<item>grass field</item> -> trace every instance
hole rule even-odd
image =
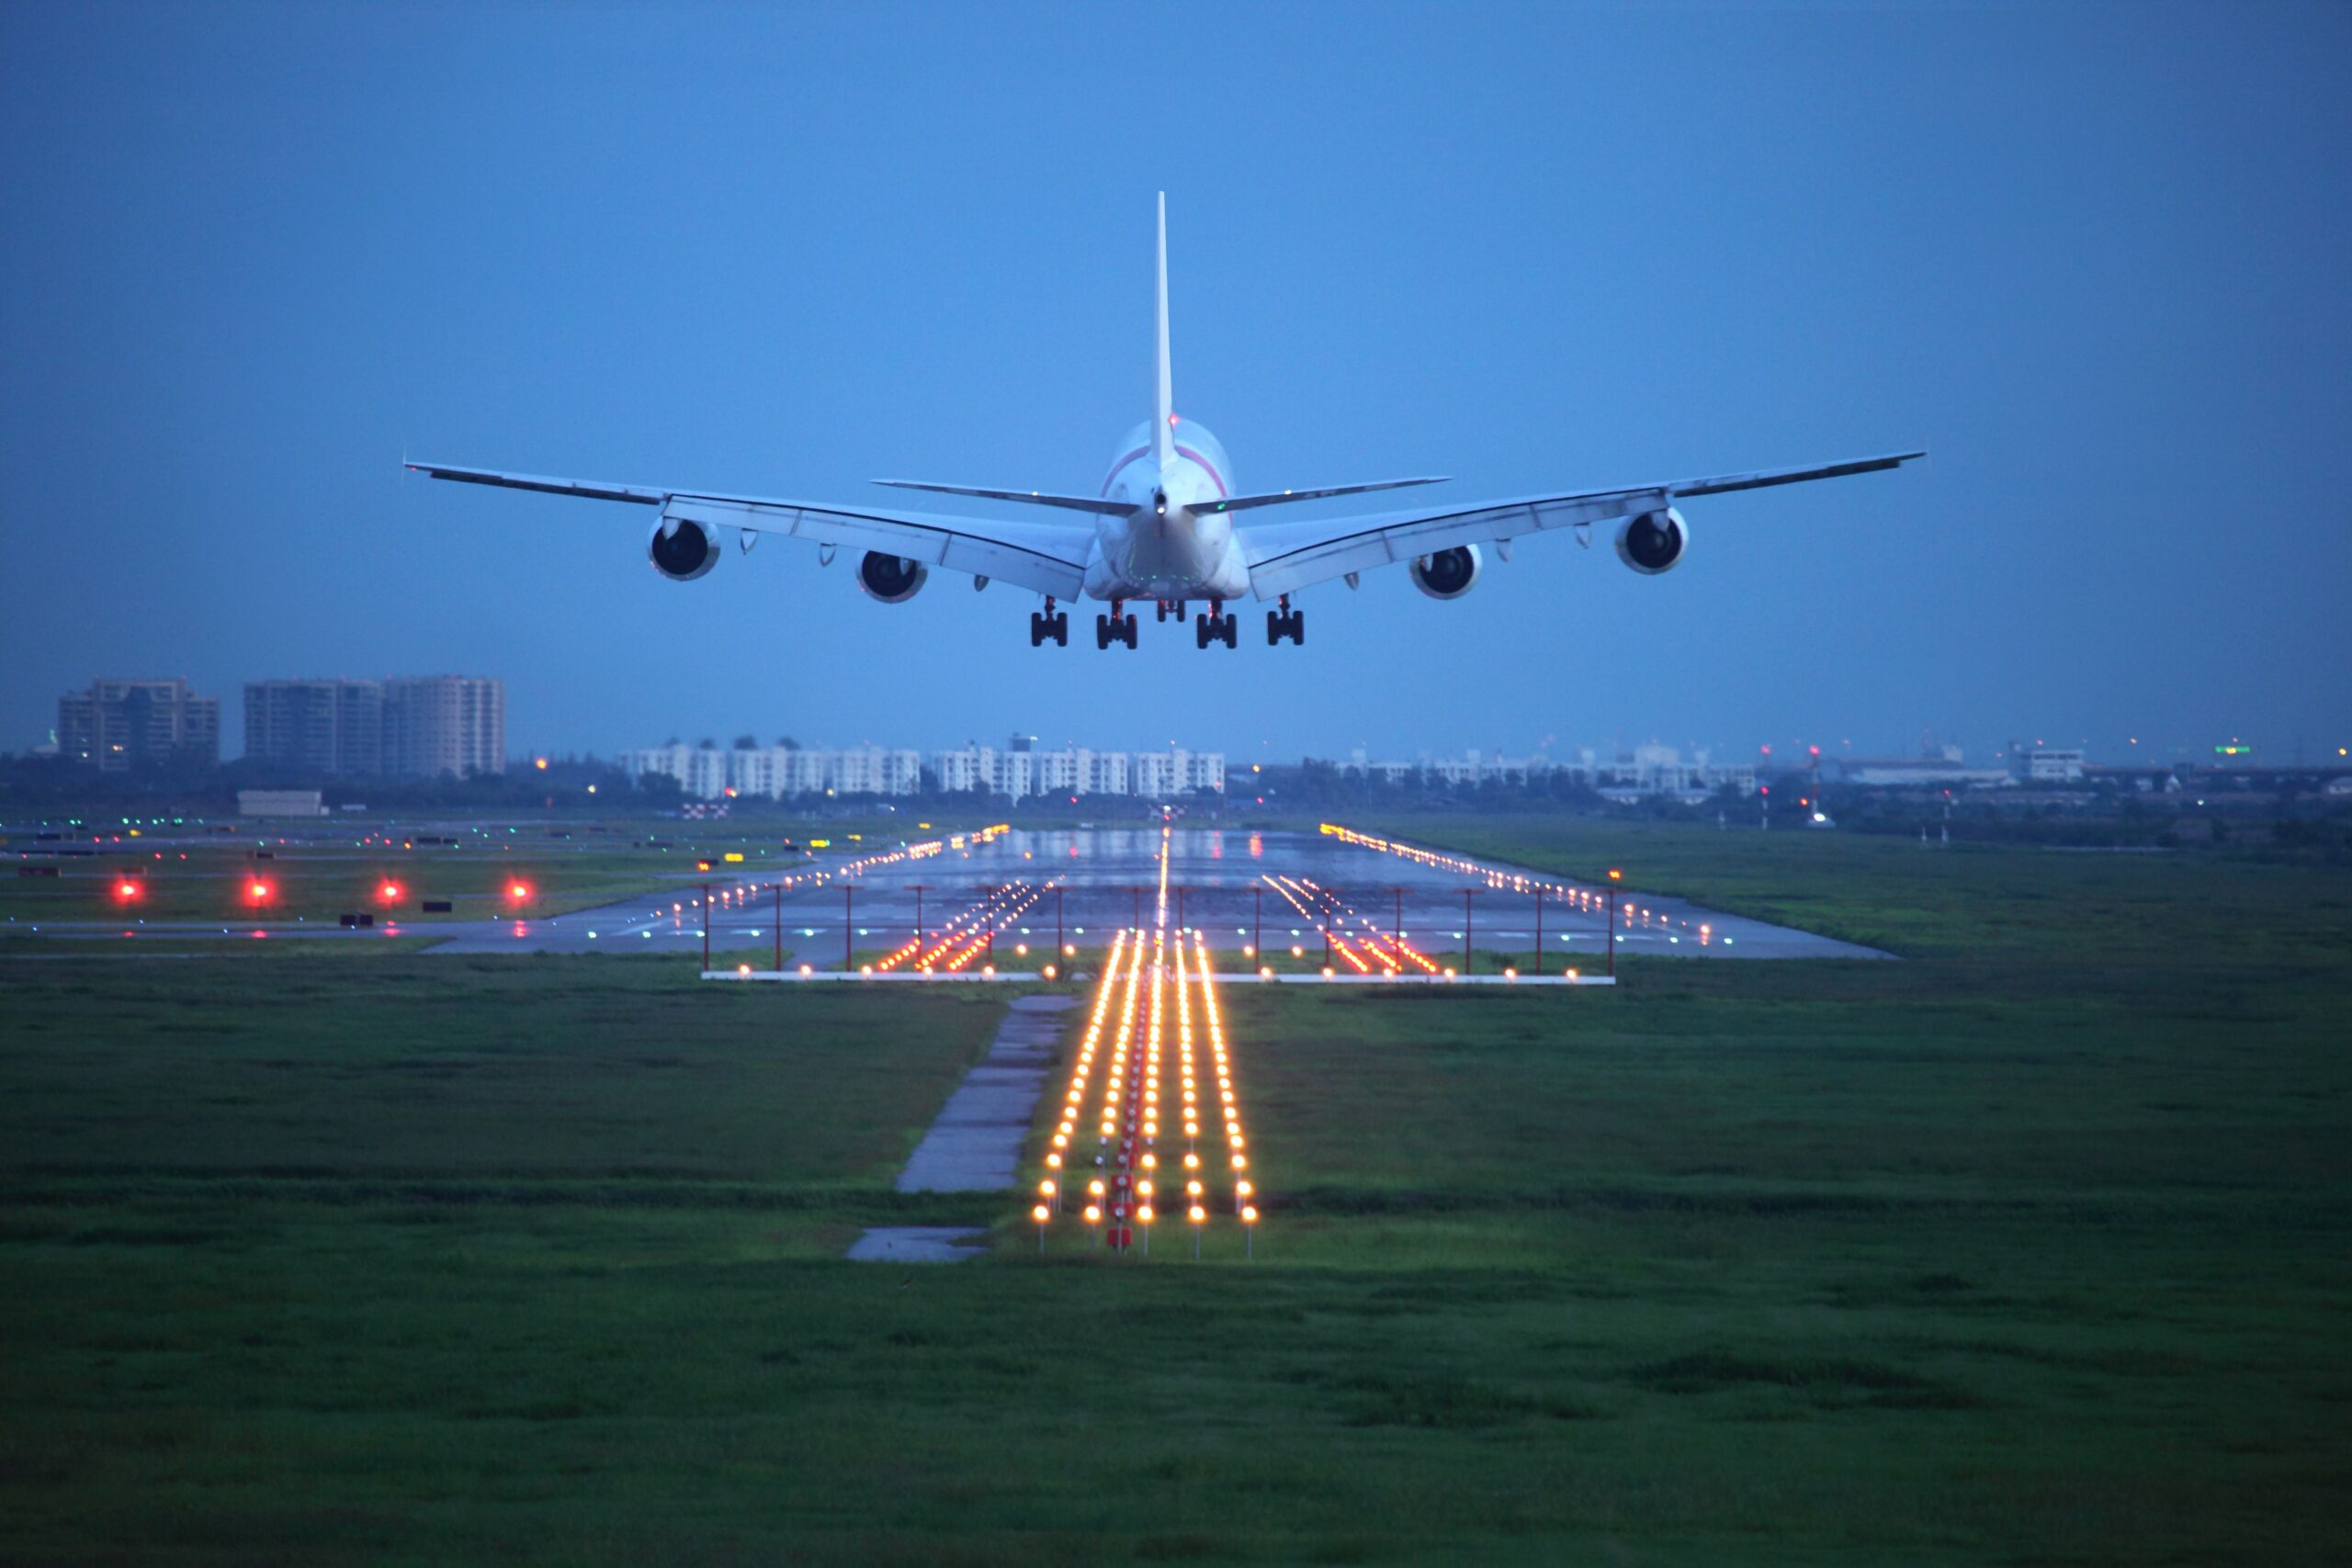
[[[1578,873],[1623,862],[1630,882],[1892,947],[1905,964],[1628,963],[1617,991],[1396,992],[1232,987],[1225,1003],[1268,1214],[1249,1264],[1227,1229],[1141,1264],[1057,1247],[1046,1261],[1013,1200],[897,1197],[888,1179],[994,1024],[1001,991],[701,986],[658,960],[435,959],[354,949],[180,963],[0,962],[0,1556],[24,1562],[2342,1562],[2352,1514],[2352,888],[2342,874],[2190,859],[1921,850],[1897,841],[1522,823],[1448,825],[1453,846]],[[860,1267],[837,1260],[861,1225],[992,1224],[994,1255],[955,1269]]]
[[[0,931],[59,921],[326,921],[356,910],[410,925],[522,915],[545,919],[639,893],[818,869],[961,827],[876,817],[821,821],[787,818],[685,822],[651,818],[569,820],[557,824],[258,821],[225,826],[118,823],[109,828],[18,829],[0,839],[0,856],[29,871],[54,869],[56,875],[0,875]],[[827,844],[813,861],[796,847],[814,838]],[[424,911],[425,901],[448,903],[447,911]]]

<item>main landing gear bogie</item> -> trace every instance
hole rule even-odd
[[[1238,615],[1228,613],[1204,613],[1195,619],[1196,649],[1204,649],[1214,642],[1221,642],[1228,649],[1238,648]]]
[[[1033,612],[1031,615],[1030,637],[1032,648],[1041,647],[1048,637],[1066,649],[1069,641],[1069,616],[1067,611],[1056,612],[1053,600],[1049,598],[1043,612]]]
[[[1304,611],[1291,610],[1287,595],[1279,600],[1280,608],[1268,611],[1266,616],[1266,634],[1268,646],[1278,646],[1286,637],[1294,645],[1304,646],[1305,629]]]
[[[1138,628],[1136,616],[1130,614],[1097,615],[1097,650],[1107,649],[1115,640],[1132,650],[1138,647]]]

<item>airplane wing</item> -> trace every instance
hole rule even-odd
[[[1252,592],[1261,601],[1317,582],[1464,545],[1505,540],[1534,531],[1613,521],[1668,507],[1677,498],[1721,493],[1894,468],[1926,453],[1911,452],[1826,464],[1665,482],[1644,486],[1530,497],[1487,503],[1299,523],[1237,526],[1250,570]]]
[[[1012,502],[1079,511],[1103,515],[1125,516],[1136,510],[1132,502],[1103,497],[1072,496],[1032,490],[1023,491],[891,479],[877,479],[870,481],[877,486],[1003,501]]]
[[[1447,482],[1445,476],[1410,478],[1316,488],[1295,489],[1275,492],[1224,498],[1197,503],[1194,511],[1219,513],[1292,502]]]
[[[865,551],[883,552],[1072,600],[1079,596],[1091,530],[1066,525],[843,508],[796,502],[546,477],[411,461],[406,467],[436,479],[660,507],[664,529],[686,523],[752,536],[781,534]]]

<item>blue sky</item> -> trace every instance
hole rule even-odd
[[[2273,755],[2352,744],[2352,13],[2340,6],[509,7],[8,6],[0,19],[0,417],[12,603],[0,628],[0,747],[40,739],[61,691],[97,674],[184,674],[227,699],[232,755],[241,682],[277,674],[484,672],[507,680],[513,747],[595,750],[705,735],[938,745],[1018,730],[1102,746],[1220,746],[1243,758],[1646,741],[1903,750],[1928,732],[1982,752],[2012,737],[2165,751],[2242,734]],[[1249,489],[1442,471],[1469,500],[1930,446],[1926,468],[1694,503],[1688,563],[1648,580],[1562,536],[1528,541],[1459,603],[1424,600],[1397,571],[1307,594],[1307,647],[1207,651],[1145,617],[1143,650],[1097,654],[1081,604],[1069,651],[1026,647],[1027,596],[942,575],[911,604],[880,607],[788,540],[678,587],[646,566],[641,510],[403,480],[400,457],[823,500],[873,499],[875,476],[1087,491],[1148,401],[1152,192],[1169,192],[1178,407],[1220,434]]]

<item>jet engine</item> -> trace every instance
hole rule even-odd
[[[1415,558],[1408,569],[1413,581],[1423,593],[1439,600],[1453,600],[1465,594],[1476,581],[1482,566],[1482,555],[1476,544],[1439,551]]]
[[[720,554],[715,531],[693,521],[679,521],[673,525],[666,522],[657,525],[649,543],[649,557],[654,568],[664,577],[676,581],[692,581],[707,574],[714,568]]]
[[[1670,507],[1636,515],[1622,525],[1615,539],[1615,551],[1629,569],[1645,575],[1657,575],[1678,565],[1686,550],[1690,527],[1679,512]]]
[[[869,596],[884,604],[899,604],[914,597],[927,580],[928,567],[920,561],[886,553],[869,551],[862,557],[856,574],[859,588]]]

